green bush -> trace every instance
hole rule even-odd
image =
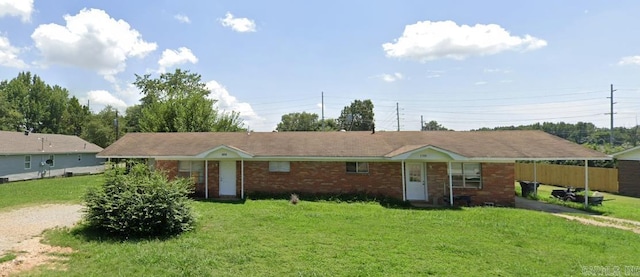
[[[128,174],[121,168],[110,169],[105,174],[105,183],[99,188],[90,190],[85,194],[86,209],[85,218],[89,227],[123,238],[165,236],[175,235],[192,229],[194,224],[194,218],[189,197],[187,197],[194,187],[188,179],[179,179],[172,181],[168,181],[165,175],[160,172],[152,171],[143,164],[137,164],[132,166]]]

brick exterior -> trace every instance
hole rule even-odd
[[[472,196],[472,205],[482,205],[486,202],[491,202],[497,205],[507,206],[511,207],[515,206],[515,193],[514,186],[515,178],[514,163],[482,163],[482,189],[470,188],[453,188],[453,195],[468,195]],[[447,163],[427,163],[427,183],[430,202],[442,205],[446,204],[443,199],[444,195],[449,195]]]
[[[640,197],[640,161],[626,160],[618,160],[618,187],[619,185],[618,193],[622,195],[630,196],[635,197]]]
[[[290,172],[269,172],[269,161],[244,161],[244,184],[245,194],[262,193],[335,194],[365,194],[373,196],[383,195],[391,198],[402,199],[402,175],[400,162],[369,162],[369,173],[346,173],[346,167],[345,162],[297,161],[290,162]],[[454,195],[472,195],[473,205],[480,205],[486,202],[492,202],[498,205],[509,206],[515,206],[514,177],[514,163],[482,163],[482,189],[463,188],[454,188]],[[447,163],[426,163],[429,201],[438,204],[444,204],[442,199],[444,195],[448,195],[448,184]],[[209,197],[215,198],[219,196],[219,165],[217,161],[208,161],[208,167]],[[177,161],[156,161],[156,168],[167,171],[170,178],[174,178],[177,174]],[[241,164],[239,160],[236,164],[236,187],[238,198],[241,194]],[[199,184],[196,188],[196,196],[204,197],[204,184]]]

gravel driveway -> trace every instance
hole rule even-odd
[[[71,227],[81,219],[81,210],[83,206],[79,205],[48,204],[44,205],[23,208],[0,213],[0,256],[12,249],[20,242],[27,240],[40,235],[44,230],[56,227]]]

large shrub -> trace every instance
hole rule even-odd
[[[190,181],[186,179],[180,179],[168,181],[165,175],[160,172],[152,171],[143,164],[138,164],[131,167],[129,173],[125,174],[124,170],[120,168],[111,169],[105,172],[105,183],[99,188],[90,190],[85,194],[86,210],[85,217],[90,227],[122,238],[139,237],[166,236],[178,234],[193,228],[194,218],[188,196],[193,187]]]

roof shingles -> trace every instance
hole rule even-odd
[[[529,160],[556,159],[610,159],[607,155],[546,133],[539,131],[429,131],[425,132],[415,131],[404,131],[400,132],[336,132],[283,132],[187,133],[129,133],[97,155],[101,157],[154,157],[193,156],[223,145],[236,148],[258,157],[343,157],[382,158],[391,153],[397,153],[408,147],[429,145],[470,158]]]

